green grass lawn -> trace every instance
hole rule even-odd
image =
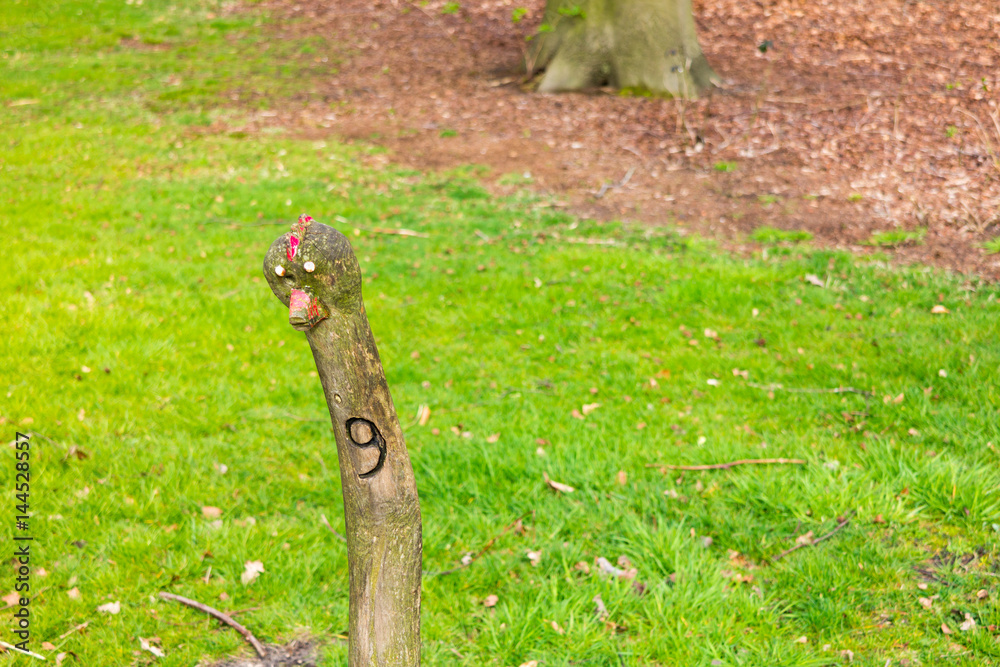
[[[320,517],[342,530],[343,514],[332,434],[310,350],[260,276],[265,249],[302,211],[349,234],[362,265],[367,308],[406,437],[423,501],[425,572],[446,571],[499,535],[490,550],[464,570],[423,579],[424,663],[431,665],[777,666],[846,664],[865,665],[1000,665],[1000,307],[997,287],[777,239],[751,259],[735,258],[680,232],[575,219],[529,191],[494,199],[479,185],[480,168],[424,175],[389,165],[373,147],[227,132],[253,109],[311,96],[311,82],[344,53],[318,41],[267,40],[266,17],[193,0],[11,2],[0,10],[0,227],[3,243],[0,421],[6,443],[31,432],[32,650],[70,665],[190,665],[250,651],[240,636],[193,610],[154,597],[167,590],[231,611],[267,643],[311,636],[324,639],[323,665],[346,663],[347,557]],[[3,559],[14,554],[14,447],[3,457]],[[682,473],[648,464],[690,465],[791,456],[808,463]],[[838,516],[851,521],[828,539],[771,561],[803,535],[823,536],[838,526]],[[600,575],[597,557],[637,570],[634,580]],[[240,582],[245,562],[260,560],[265,571],[249,586]],[[157,637],[165,658],[140,650],[140,638]],[[566,495],[548,488],[542,476],[576,487]],[[0,579],[4,596],[14,588],[13,566]],[[378,233],[400,226],[427,237]],[[5,616],[0,641],[17,642]],[[867,394],[808,391],[850,386]],[[425,426],[415,417],[423,404],[431,409]],[[118,615],[96,609],[119,601]],[[503,530],[521,516],[523,530]]]

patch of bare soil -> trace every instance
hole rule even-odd
[[[360,138],[388,146],[397,161],[423,170],[473,163],[489,165],[495,175],[530,172],[537,188],[568,200],[576,214],[678,225],[739,245],[746,233],[761,225],[810,231],[819,244],[869,252],[868,239],[878,231],[909,230],[925,234],[923,240],[891,249],[895,257],[1000,279],[1000,255],[987,255],[979,245],[1000,233],[1000,10],[994,0],[885,0],[694,0],[703,51],[724,82],[712,94],[693,102],[616,95],[613,91],[557,95],[536,95],[522,76],[527,37],[539,23],[543,0],[463,0],[457,5],[441,0],[418,4],[400,0],[269,0],[265,7],[279,18],[273,38],[321,35],[332,51],[315,56],[343,59],[312,95],[251,119],[245,131],[280,125],[304,136]],[[527,18],[515,24],[510,15],[519,4],[527,8]]]
[[[266,646],[267,658],[262,660],[255,654],[251,657],[230,659],[220,663],[213,663],[210,667],[317,667],[317,645],[306,640],[294,640],[286,646]]]

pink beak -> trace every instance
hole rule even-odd
[[[294,329],[301,331],[308,331],[328,316],[326,309],[318,299],[310,296],[302,290],[292,289],[289,306],[289,322]]]

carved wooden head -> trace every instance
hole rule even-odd
[[[331,311],[336,310],[346,314],[358,311],[362,308],[360,267],[347,238],[334,228],[315,222],[309,215],[302,215],[292,226],[291,231],[276,239],[268,251],[263,266],[264,274],[273,292],[281,302],[289,308],[289,322],[295,330],[308,331],[330,316]]]

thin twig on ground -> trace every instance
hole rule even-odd
[[[850,515],[839,522],[837,526],[828,533],[808,543],[799,543],[774,556],[771,560],[775,562],[797,550],[809,546],[813,546],[830,538],[847,526],[851,520]]]
[[[533,510],[522,515],[508,525],[499,533],[492,538],[474,555],[466,562],[448,570],[437,572],[428,572],[425,576],[441,576],[453,573],[468,567],[491,549],[494,543],[500,538],[520,523],[525,518],[533,514]]]
[[[60,640],[64,639],[73,633],[83,629],[89,625],[89,620],[75,626],[69,630],[58,637]]]
[[[9,650],[13,651],[46,661],[45,657],[39,654],[26,650],[18,648],[15,646],[3,641],[0,641],[0,645]]]
[[[779,390],[794,393],[832,393],[836,394],[843,393],[853,393],[868,397],[873,397],[872,392],[849,387],[823,388],[787,388],[780,384],[775,384],[763,385],[747,381],[746,385],[756,388],[771,391]]]
[[[631,167],[621,181],[615,184],[603,184],[600,189],[595,195],[595,199],[601,199],[609,189],[618,189],[623,187],[629,182],[637,167]]]
[[[744,459],[725,463],[698,465],[675,465],[651,463],[644,466],[648,468],[655,468],[692,471],[705,470],[728,469],[742,465],[786,464],[795,464],[800,465],[808,462],[800,459],[772,458],[774,459]]]
[[[59,644],[53,650],[57,651],[69,641],[69,637],[74,633],[82,630],[89,626],[89,620],[75,626],[58,637]]]
[[[346,537],[334,529],[325,516],[325,514],[321,514],[321,521],[328,529],[332,533],[341,541],[345,543],[347,542]]]
[[[163,599],[176,601],[193,608],[208,614],[229,626],[238,632],[250,643],[261,658],[266,658],[267,654],[265,649],[259,640],[245,627],[225,613],[197,601],[177,595],[165,592],[160,592],[159,597]]]

